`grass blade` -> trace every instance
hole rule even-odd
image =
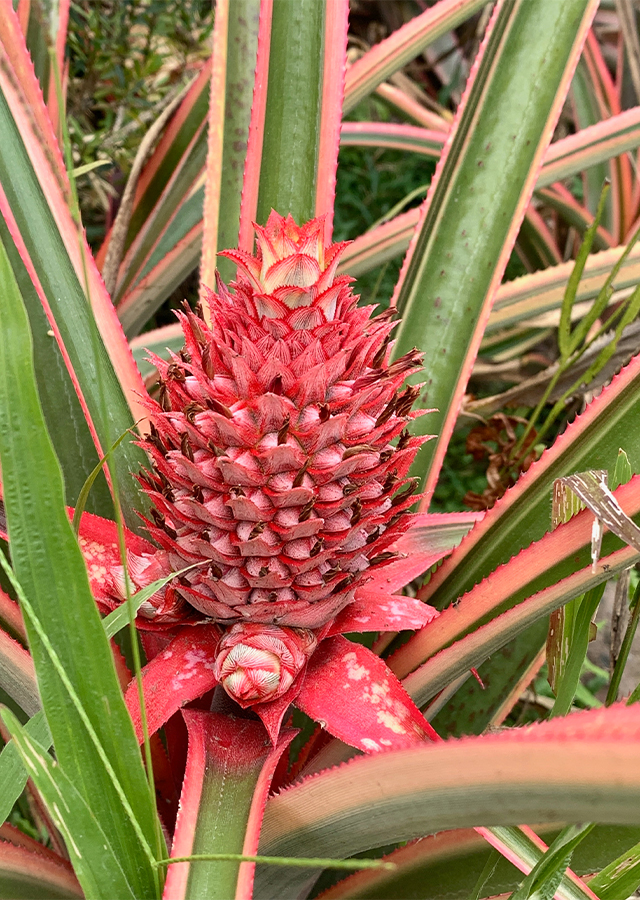
[[[85,800],[59,766],[49,755],[45,747],[31,737],[10,712],[5,710],[2,714],[3,721],[9,730],[31,778],[44,799],[52,819],[64,838],[76,874],[87,896],[96,900],[137,900],[138,895],[134,891],[120,863],[118,852],[102,829],[98,820]]]

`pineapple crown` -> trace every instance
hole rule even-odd
[[[290,214],[285,218],[272,210],[265,226],[254,225],[256,233],[257,251],[255,256],[239,250],[222,251],[222,255],[237,263],[239,271],[237,289],[250,296],[258,317],[287,318],[294,329],[312,328],[323,320],[332,321],[336,317],[337,303],[340,294],[353,279],[347,276],[335,277],[340,257],[348,242],[324,246],[325,216],[320,216],[298,227]],[[311,308],[307,314],[291,317],[291,311],[300,308]]]

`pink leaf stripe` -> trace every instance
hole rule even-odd
[[[439,160],[448,132],[440,130],[431,130],[417,126],[397,123],[346,122],[341,125],[341,136],[340,141],[342,146],[371,146],[389,148],[394,148],[415,152]]]
[[[249,252],[253,250],[253,223],[256,218],[259,188],[267,97],[273,0],[263,0],[260,9],[257,56],[254,89],[242,191],[238,246],[239,250]]]
[[[42,96],[39,82],[35,74],[29,53],[26,47],[24,35],[19,18],[19,14],[14,11],[11,4],[5,4],[5,8],[0,16],[0,44],[2,55],[6,57],[7,68],[16,82],[16,89],[21,92],[23,101],[28,104],[32,120],[32,128],[42,145],[52,169],[52,175],[57,179],[66,199],[70,201],[69,188],[65,173],[65,167],[47,109],[42,101]],[[64,8],[66,4],[62,4],[61,15],[65,14]]]
[[[137,185],[134,200],[133,211],[134,215],[142,199],[149,187],[154,177],[174,147],[174,143],[180,139],[180,133],[192,112],[203,91],[208,89],[211,75],[211,60],[208,60],[191,84],[181,104],[170,120],[163,135],[147,163],[144,167]],[[95,258],[98,268],[102,270],[112,231],[110,228]]]
[[[201,219],[160,259],[156,265],[123,294],[122,300],[118,305],[118,314],[125,325],[131,322],[138,323],[145,310],[156,308],[159,286],[165,293],[168,289],[167,285],[177,286],[192,270],[202,246],[203,236],[203,220]],[[167,224],[159,239],[171,228],[175,215]],[[147,261],[145,258],[139,268],[143,268]],[[146,334],[139,339],[149,341]],[[180,211],[178,207],[176,216]],[[154,251],[152,246],[150,253]]]
[[[463,856],[470,852],[485,849],[483,839],[472,829],[458,829],[429,835],[424,838],[420,838],[382,857],[385,861],[394,863],[397,868],[393,873],[377,870],[363,870],[343,879],[339,883],[322,894],[322,900],[341,900],[365,896],[373,889],[379,893],[381,886],[388,882],[392,882],[405,872],[410,872],[418,867],[440,859],[448,859],[452,856]],[[389,888],[390,895],[392,889],[390,883]]]
[[[269,748],[269,752],[264,759],[254,792],[242,852],[246,855],[257,855],[260,833],[266,803],[276,767],[282,755],[298,732],[297,729],[287,728],[281,731],[277,742]],[[251,900],[255,868],[255,863],[242,863],[240,867],[236,896],[235,900]],[[254,729],[252,735],[255,746],[259,753],[259,743],[260,737]],[[243,732],[247,727],[247,723],[243,723]]]
[[[209,772],[218,773],[230,779],[255,776],[256,784],[249,813],[242,853],[255,856],[267,796],[275,768],[280,757],[296,733],[292,728],[283,732],[275,748],[271,746],[261,725],[253,721],[210,712],[189,710],[183,713],[188,731],[188,756],[172,850],[173,858],[192,855],[198,826],[198,818],[204,785]],[[169,867],[163,898],[167,900],[182,900],[186,895],[191,863],[175,863]],[[243,900],[251,897],[255,864],[241,863],[237,885],[236,900]]]
[[[201,286],[200,299],[204,301],[204,286],[215,284],[215,274],[217,253],[218,223],[221,189],[226,92],[227,46],[229,15],[229,0],[217,0],[213,40],[212,70],[210,92],[208,140],[205,187],[204,212],[204,232],[201,271]],[[204,310],[209,308],[204,303]]]
[[[546,152],[543,165],[537,184],[537,188],[547,186],[565,177],[569,173],[574,173],[582,161],[587,165],[593,164],[595,156],[598,161],[614,157],[638,146],[638,129],[640,125],[640,107],[637,106],[607,118],[600,122],[582,129],[576,133],[553,143]]]
[[[436,734],[382,660],[365,647],[350,642],[339,635],[325,640],[311,658],[304,683],[295,704],[309,716],[322,724],[331,734],[367,753],[390,749],[398,749],[429,740],[438,740]]]
[[[121,304],[121,298],[129,291],[137,276],[153,255],[159,241],[169,232],[175,221],[179,219],[181,212],[181,205],[172,208],[169,218],[163,225],[158,235],[149,242],[149,235],[154,233],[157,226],[157,219],[163,212],[166,199],[175,190],[175,185],[182,177],[184,168],[189,164],[192,152],[206,126],[203,121],[196,130],[176,167],[172,171],[155,204],[153,212],[147,217],[134,237],[120,265],[117,289],[114,293],[114,300],[118,305],[118,314],[123,321],[123,327],[127,329],[127,315],[132,316]],[[185,192],[186,198],[191,195],[203,173],[199,173]],[[194,228],[202,227],[202,219]]]
[[[0,681],[7,692],[22,708],[29,716],[34,715],[40,708],[40,702],[33,661],[28,651],[20,644],[0,628]]]
[[[0,589],[0,621],[25,644],[27,640],[23,617],[18,603],[11,598],[1,587]]]
[[[347,73],[345,93],[345,106],[349,110],[364,96],[382,82],[391,74],[401,68],[418,54],[431,41],[473,14],[482,5],[482,0],[443,0],[395,31],[387,38],[376,45],[350,67]]]
[[[315,216],[326,216],[324,226],[324,239],[326,244],[330,244],[332,232],[336,177],[344,87],[349,4],[347,0],[333,0],[325,5],[324,48],[321,110],[319,128],[319,142],[316,184]]]
[[[446,132],[449,130],[452,114],[447,110],[442,109],[438,112],[434,112],[426,108],[416,99],[410,96],[403,90],[388,83],[381,83],[376,89],[376,93],[397,109],[402,111],[410,119],[419,125],[429,129]]]
[[[637,824],[640,783],[637,761],[640,732],[640,705],[616,704],[607,709],[578,713],[546,723],[489,735],[415,745],[391,754],[379,753],[356,758],[336,768],[328,769],[282,791],[267,802],[260,849],[265,853],[278,853],[299,830],[311,829],[321,803],[325,830],[365,808],[382,808],[391,799],[398,809],[415,810],[417,796],[430,805],[420,823],[405,822],[394,831],[394,840],[410,840],[428,831],[472,825],[515,824],[540,821],[542,817],[558,821],[580,821],[595,798],[599,798],[598,817],[602,822]],[[384,817],[379,832],[380,843],[390,836]]]
[[[28,274],[33,287],[41,303],[49,324],[57,343],[62,357],[75,390],[99,458],[103,456],[104,452],[85,398],[75,372],[68,352],[57,324],[48,299],[43,288],[24,241],[3,188],[0,183],[0,212]],[[105,475],[110,486],[110,477],[109,470],[104,468]]]
[[[213,673],[216,651],[220,636],[219,630],[214,625],[183,626],[169,645],[141,670],[149,734],[153,734],[176,712],[187,703],[198,698],[215,686],[217,682]],[[134,678],[125,692],[125,701],[131,715],[139,742],[143,739],[137,684]]]
[[[434,654],[473,627],[481,617],[488,615],[507,598],[545,572],[554,564],[575,554],[590,543],[593,514],[586,509],[516,555],[508,564],[500,567],[463,597],[455,607],[448,607],[429,630],[413,637],[408,644],[399,650],[394,659],[394,671],[405,675],[421,662]],[[640,476],[635,476],[628,484],[620,486],[615,493],[616,498],[628,515],[635,515],[640,508]]]
[[[61,0],[57,5],[57,16],[52,8],[50,15],[57,18],[57,26],[55,36],[55,56],[62,86],[62,97],[66,96],[66,77],[68,77],[68,68],[65,72],[65,54],[70,4],[70,0]],[[50,117],[57,132],[60,115],[54,73],[50,66],[48,93],[46,101]]]
[[[523,860],[522,856],[516,852],[490,829],[486,828],[476,828],[475,831],[523,873],[528,875],[533,867]],[[599,900],[596,894],[589,889],[588,885],[570,869],[565,869],[565,876],[576,886],[583,897],[593,900]],[[527,825],[523,825],[518,828],[535,846],[539,850],[544,853],[549,849],[547,844]],[[559,891],[553,896],[558,900],[566,896],[565,892]]]

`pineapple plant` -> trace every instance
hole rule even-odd
[[[0,316],[0,453],[11,563],[4,571],[21,606],[0,590],[0,679],[17,716],[2,709],[0,772],[5,817],[25,787],[43,845],[8,821],[0,830],[0,894],[105,898],[308,897],[320,868],[375,867],[330,888],[329,896],[402,896],[404,877],[416,872],[433,897],[512,891],[534,866],[518,896],[541,890],[574,900],[630,896],[638,883],[637,760],[638,707],[623,705],[484,736],[485,728],[502,723],[540,664],[548,614],[596,587],[640,558],[626,515],[640,517],[638,476],[615,490],[615,532],[604,533],[599,562],[590,557],[591,524],[600,503],[547,534],[549,498],[555,477],[609,465],[622,438],[635,434],[640,358],[636,358],[486,515],[426,513],[476,353],[523,215],[540,224],[529,204],[537,180],[635,145],[635,110],[545,153],[597,7],[595,0],[501,0],[481,23],[486,32],[452,123],[382,83],[414,54],[481,8],[483,0],[439,0],[346,68],[347,1],[216,0],[213,56],[186,89],[149,159],[140,159],[111,232],[95,260],[88,251],[56,135],[65,134],[53,58],[62,72],[67,2],[53,10],[22,0],[0,18]],[[441,158],[424,206],[376,227],[348,246],[330,244],[338,141],[375,140]],[[132,340],[149,347],[161,381],[156,401],[149,399],[127,343],[197,260],[202,244],[200,307],[180,311],[178,327]],[[347,276],[408,241],[413,236],[392,303],[403,313],[397,334],[392,314],[359,307]],[[378,88],[421,124],[341,122],[341,116]],[[563,832],[552,852],[523,822],[588,820],[615,824]],[[360,857],[394,842],[393,870]],[[111,639],[128,618],[130,666]],[[574,872],[602,871],[588,885],[563,867],[574,848]],[[536,278],[514,284],[513,297],[532,300]],[[639,442],[630,441],[628,475],[640,469]],[[576,340],[570,309],[560,331],[566,344]],[[494,872],[487,841],[512,868]],[[84,490],[105,455],[107,477]],[[631,278],[632,258],[607,254]],[[358,642],[356,632],[379,633],[371,649]],[[554,285],[570,278],[561,266],[552,272]],[[400,592],[419,576],[417,597]],[[297,747],[292,721],[306,727]],[[40,11],[52,27],[37,30]]]

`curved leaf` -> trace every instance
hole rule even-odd
[[[414,58],[427,46],[471,16],[486,4],[486,0],[441,0],[432,7],[407,23],[371,49],[351,66],[347,73],[343,111],[346,114],[388,77]]]
[[[27,715],[32,716],[37,713],[41,706],[32,659],[28,651],[6,633],[0,629],[0,686],[24,711]]]
[[[510,616],[527,615],[524,608],[542,604],[541,615],[554,609],[545,605],[553,597],[569,599],[607,579],[613,571],[624,565],[624,560],[637,556],[639,551],[628,546],[619,551],[621,540],[608,533],[603,540],[602,557],[595,567],[591,565],[591,535],[593,515],[585,510],[547,534],[537,543],[532,544],[471,589],[469,593],[443,611],[438,619],[426,629],[413,636],[390,661],[395,672],[402,677],[414,669],[424,660],[466,635],[480,641],[480,626],[508,610]],[[629,483],[618,488],[615,496],[624,505],[628,514],[637,516],[640,511],[640,476],[635,476]],[[543,604],[543,592],[550,596]],[[613,551],[612,559],[603,559]],[[520,603],[520,611],[511,608]]]
[[[104,832],[93,810],[58,765],[47,752],[45,747],[27,734],[10,712],[4,710],[2,717],[10,732],[27,770],[44,800],[55,824],[64,837],[75,872],[87,896],[101,900],[110,900],[114,897],[124,900],[136,900],[137,896],[119,857],[119,850]]]
[[[640,448],[631,437],[636,434],[639,411],[638,380],[640,376],[640,357],[636,357],[562,434],[555,443],[481,520],[434,575],[422,594],[423,598],[439,608],[460,597],[483,578],[532,542],[540,539],[550,526],[550,497],[554,479],[570,473],[590,469],[613,469],[620,446],[627,451],[633,471],[640,471]]]
[[[637,805],[640,798],[640,776],[634,763],[640,731],[640,708],[613,706],[608,709],[581,713],[543,725],[360,758],[310,778],[268,800],[259,852],[297,854],[315,853],[343,857],[394,841],[408,840],[448,828],[542,821],[576,822],[594,820],[635,824],[638,818]],[[258,867],[255,897],[294,896],[301,885],[300,876],[292,871],[279,878],[277,890],[269,870]]]
[[[27,317],[3,249],[0,244],[0,315],[3,325],[0,343],[0,454],[3,470],[3,488],[14,571],[35,616],[46,625],[46,639],[63,667],[67,684],[61,677],[31,615],[26,627],[43,705],[51,730],[58,760],[93,811],[100,817],[102,828],[117,849],[119,861],[140,898],[155,895],[155,879],[139,837],[140,828],[149,844],[155,843],[155,815],[134,735],[115,673],[112,654],[89,587],[86,567],[65,509],[61,473],[46,431],[36,392]],[[134,812],[135,823],[124,808],[123,795]],[[94,737],[100,742],[104,758],[97,755]],[[74,703],[78,697],[83,705],[84,717]],[[76,697],[71,697],[67,686],[71,685]]]
[[[28,775],[15,744],[10,741],[2,750],[0,754],[0,822],[4,823],[11,812],[13,806],[24,789],[27,781]],[[24,732],[46,748],[51,746],[51,736],[43,710],[35,714],[24,726]]]
[[[398,358],[417,344],[426,354],[428,377],[420,399],[424,407],[437,407],[441,412],[417,419],[414,425],[421,434],[436,431],[440,437],[422,446],[414,470],[426,478],[426,500],[432,493],[496,290],[500,282],[558,116],[596,4],[582,0],[558,4],[553,0],[530,4],[527,0],[507,0],[498,4],[423,209],[422,222],[407,255],[395,295],[402,318],[393,353]],[[521,101],[512,103],[515,92]]]
[[[3,841],[0,845],[0,896],[19,900],[69,900],[76,897],[82,899],[85,895],[69,866],[62,861],[56,862],[38,852],[31,852],[25,848],[16,846]]]

